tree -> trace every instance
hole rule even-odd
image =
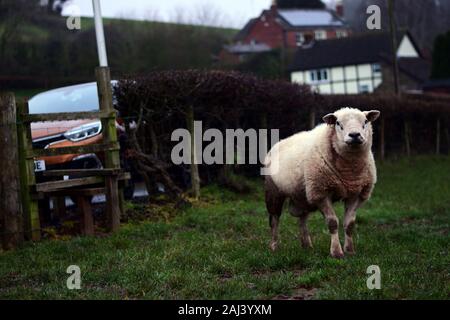
[[[60,15],[62,12],[64,5],[67,1],[68,0],[48,0],[47,5],[47,11],[49,14],[56,13]]]
[[[421,49],[425,49],[430,52],[433,45],[433,41],[437,34],[443,33],[450,29],[450,1],[422,0],[418,1],[404,0],[395,0],[395,19],[397,23],[398,30],[407,29],[411,32]],[[369,5],[378,5],[381,10],[381,18],[382,30],[386,31],[389,30],[388,4],[388,0],[343,0],[344,10],[344,17],[355,32],[367,32],[366,20],[368,16],[365,11]]]
[[[283,73],[280,56],[281,54],[280,50],[274,50],[269,52],[259,53],[249,57],[242,63],[236,69],[243,72],[251,73],[266,79],[279,79],[283,77]]]
[[[433,57],[432,68],[432,72],[431,77],[436,79],[441,78],[450,78],[450,58],[449,54],[450,50],[450,31],[446,32],[448,33],[438,35],[434,42]]]
[[[29,1],[25,0],[0,0],[0,61],[3,61],[5,58],[6,49],[6,45],[14,38],[19,27],[25,21],[29,20],[32,14],[36,12],[38,2]]]
[[[392,0],[388,0],[389,22],[389,26],[391,42],[392,59],[394,79],[394,85],[395,93],[399,95],[399,77],[398,60],[396,54],[396,48],[398,47],[397,40],[397,33],[395,16],[394,11],[394,1]]]
[[[299,8],[304,9],[323,9],[325,8],[325,4],[320,0],[276,0],[278,8],[285,9]]]

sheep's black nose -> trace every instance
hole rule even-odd
[[[360,137],[360,133],[358,132],[353,132],[349,133],[349,136],[354,139],[356,139]]]

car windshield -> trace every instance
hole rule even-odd
[[[97,86],[95,82],[77,85],[76,85],[55,89],[38,94],[29,100],[29,114],[49,113],[72,112],[86,112],[99,110],[99,104],[97,90]],[[113,86],[117,81],[112,81]]]

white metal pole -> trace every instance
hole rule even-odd
[[[105,41],[103,24],[102,19],[101,13],[100,0],[92,0],[93,4],[94,16],[96,36],[98,53],[100,66],[102,67],[106,67],[108,66],[108,62],[107,58]]]

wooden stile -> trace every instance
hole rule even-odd
[[[124,205],[123,192],[119,187],[119,180],[126,180],[130,178],[129,173],[122,172],[120,165],[120,147],[118,141],[116,127],[116,113],[112,104],[112,92],[109,68],[105,67],[98,67],[96,73],[100,110],[91,112],[58,113],[46,114],[29,114],[28,103],[19,104],[16,114],[18,141],[21,194],[24,214],[24,232],[27,239],[36,241],[40,239],[40,224],[38,206],[38,201],[43,195],[61,197],[66,193],[75,192],[74,196],[82,214],[83,234],[93,234],[93,225],[90,204],[84,192],[91,189],[93,185],[103,184],[106,197],[106,213],[109,231],[116,231],[120,225],[120,218]],[[102,123],[102,133],[103,139],[102,143],[93,145],[73,146],[60,148],[32,149],[31,123],[43,121],[75,120],[77,119],[99,119]],[[36,184],[34,168],[34,160],[39,157],[72,154],[99,153],[104,151],[105,157],[104,169],[56,170],[47,171],[42,174],[46,176],[62,177],[68,175],[75,178],[67,180],[50,181]],[[65,207],[63,198],[56,198],[59,215],[63,214]]]

